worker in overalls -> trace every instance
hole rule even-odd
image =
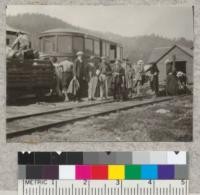
[[[88,64],[87,71],[88,69],[87,73],[88,71],[88,100],[92,100],[91,101],[95,100],[95,95],[98,79],[96,72],[95,58],[94,56],[90,56],[90,62]]]
[[[125,71],[121,64],[121,61],[118,59],[117,59],[114,66],[113,73],[113,82],[114,86],[113,93],[113,98],[118,101],[120,100],[124,100],[125,98]]]
[[[105,57],[101,57],[101,62],[99,66],[100,72],[99,78],[100,84],[100,97],[102,100],[104,96],[106,100],[108,97],[108,77],[112,75],[112,70],[109,64],[109,63],[106,62],[106,58]]]
[[[144,64],[143,60],[139,60],[136,65],[135,68],[135,83],[136,81],[135,85],[137,93],[137,96],[140,96],[141,94],[141,90],[143,83],[143,79],[142,81],[144,73],[143,68]]]

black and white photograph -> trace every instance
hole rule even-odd
[[[39,143],[44,142],[191,142],[193,138],[193,36],[194,10],[192,6],[136,6],[120,5],[110,6],[80,5],[76,6],[64,5],[7,5],[6,10],[6,83],[6,99],[7,103],[6,114],[6,132],[7,142]]]

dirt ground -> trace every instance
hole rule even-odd
[[[47,131],[41,132],[37,132],[33,134],[14,138],[8,140],[8,142],[24,142],[28,143],[47,142],[56,142],[60,141],[64,142],[71,141],[137,141],[192,141],[192,96],[179,96],[170,101],[144,107],[136,108],[125,111],[121,111],[117,113],[113,113],[109,115],[94,118],[90,118],[86,120],[77,122],[73,124],[57,127],[51,128]]]

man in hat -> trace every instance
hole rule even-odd
[[[118,101],[120,100],[124,100],[125,98],[125,73],[124,69],[121,64],[121,60],[117,59],[115,63],[113,74],[113,82],[114,86],[113,91],[113,98]]]
[[[100,72],[99,78],[100,84],[100,96],[102,100],[103,98],[104,96],[106,100],[108,96],[108,76],[111,76],[112,74],[112,70],[110,66],[106,61],[106,59],[103,55],[103,57],[101,57],[101,62],[99,66]]]
[[[151,68],[150,69],[150,85],[151,89],[155,94],[155,96],[158,96],[159,90],[159,72],[158,68],[156,64],[152,64]]]
[[[81,101],[81,99],[83,95],[83,92],[84,88],[83,90],[85,79],[85,75],[84,64],[83,57],[84,53],[81,51],[80,51],[76,53],[77,58],[75,59],[73,69],[73,77],[74,75],[73,79],[78,81],[79,85],[79,88],[76,95],[76,100]]]
[[[165,61],[165,65],[167,70],[166,87],[166,94],[169,95],[177,95],[178,93],[178,80],[176,76],[176,72],[174,67],[173,66],[173,61],[168,59]]]
[[[125,86],[127,94],[126,94],[128,99],[128,97],[132,97],[133,84],[133,80],[135,75],[134,67],[133,69],[131,64],[132,63],[130,63],[128,58],[124,58],[126,59],[123,59],[123,65],[122,65],[125,71]]]
[[[142,77],[144,72],[143,69],[144,64],[143,60],[139,60],[136,65],[135,70],[135,83],[136,81],[135,85],[137,93],[137,96],[140,96],[141,95],[141,91],[142,85],[143,84]]]
[[[92,56],[90,58],[90,62],[88,64],[88,69],[87,67],[88,71],[88,99],[91,100],[95,100],[95,95],[98,79],[96,73],[95,58],[96,57]]]

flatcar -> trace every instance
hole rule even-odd
[[[14,58],[7,58],[6,60],[7,76],[7,100],[8,102],[13,101],[15,101],[22,97],[29,95],[33,95],[37,97],[41,97],[46,95],[46,94],[51,92],[51,90],[55,88],[56,82],[56,77],[54,67],[50,60],[34,59],[21,59],[13,57]],[[17,37],[19,32],[26,34],[26,32],[7,26],[6,33],[6,44],[8,48],[10,47]]]

